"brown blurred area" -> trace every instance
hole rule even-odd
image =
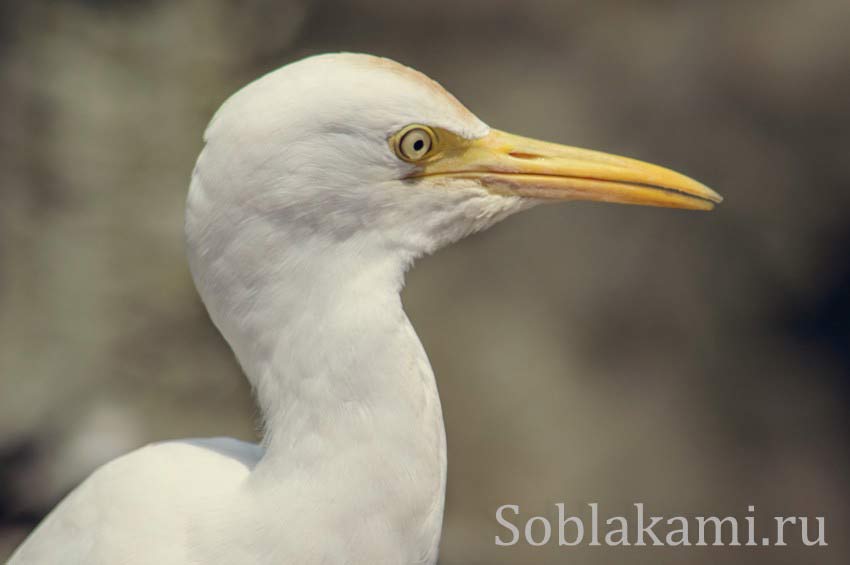
[[[703,181],[727,198],[709,214],[577,203],[537,208],[420,262],[409,276],[404,302],[432,360],[443,399],[449,446],[449,490],[440,564],[641,563],[843,564],[850,561],[848,405],[850,378],[850,2],[843,0],[725,2],[484,0],[378,1],[89,1],[5,0],[0,6],[0,560],[64,494],[102,462],[154,440],[219,434],[255,439],[256,418],[247,384],[196,296],[183,254],[182,213],[189,178],[207,119],[228,95],[254,77],[308,54],[341,50],[370,52],[398,59],[437,79],[487,123],[508,131],[627,155],[672,167]],[[520,504],[523,516],[552,515],[556,501],[576,511],[593,500],[609,515],[628,514],[634,501],[664,515],[744,515],[750,503],[763,523],[776,515],[825,516],[828,548],[715,548],[496,548],[495,509],[502,504]]]

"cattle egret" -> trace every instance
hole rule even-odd
[[[209,314],[234,351],[255,392],[265,428],[260,446],[227,438],[177,440],[147,446],[103,465],[61,502],[14,554],[11,563],[108,565],[193,564],[433,564],[437,561],[446,486],[446,439],[437,387],[428,359],[399,301],[404,275],[414,260],[536,204],[566,200],[589,200],[708,210],[722,199],[712,189],[676,172],[635,160],[516,136],[488,127],[432,79],[390,60],[362,54],[325,54],[292,63],[253,82],[227,100],[209,123],[188,194],[185,228],[191,273]]]

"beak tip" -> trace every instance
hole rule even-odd
[[[707,208],[709,210],[714,209],[715,206],[723,202],[724,198],[718,193],[711,188],[697,181],[692,181],[699,186],[696,196],[711,203],[711,206]]]
[[[716,204],[723,202],[723,197],[719,195],[716,191],[704,185],[702,185],[705,189],[706,197],[710,200]]]
[[[709,199],[712,201],[713,205],[717,205],[723,202],[724,198],[719,194],[713,190],[709,188],[708,187],[709,196],[710,194]]]

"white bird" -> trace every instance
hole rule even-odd
[[[513,213],[547,201],[582,199],[707,210],[722,199],[714,191],[678,173],[634,160],[515,136],[489,128],[438,84],[418,72],[387,59],[358,54],[326,54],[292,63],[251,83],[227,100],[211,121],[190,184],[185,227],[190,269],[210,316],[233,349],[254,390],[265,427],[261,446],[228,438],[178,440],[149,445],[104,465],[68,495],[45,519],[12,557],[12,564],[433,564],[437,561],[446,486],[446,439],[436,382],[426,355],[402,307],[399,294],[405,273],[415,259],[491,225]]]

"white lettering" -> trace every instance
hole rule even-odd
[[[496,517],[498,523],[512,532],[513,538],[508,542],[504,542],[499,536],[495,536],[495,544],[498,546],[514,546],[518,541],[520,536],[519,531],[514,524],[504,519],[503,512],[507,509],[512,510],[515,515],[519,515],[519,506],[515,505],[504,505],[497,508]]]

